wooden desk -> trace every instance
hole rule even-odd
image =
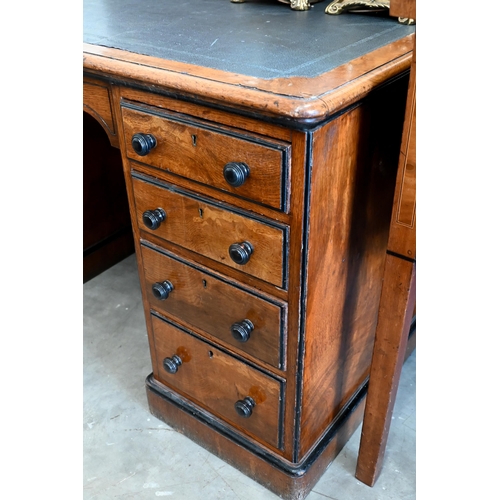
[[[319,9],[296,13],[281,3],[251,2],[240,4],[210,0],[163,2],[150,11],[115,0],[84,1],[84,109],[105,110],[93,116],[104,126],[114,124],[122,160],[140,276],[153,370],[145,383],[151,412],[282,497],[294,499],[304,498],[356,429],[362,417],[381,288],[411,59],[414,29],[387,18],[328,16]]]

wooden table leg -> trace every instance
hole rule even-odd
[[[356,472],[356,478],[372,487],[381,471],[392,414],[405,353],[409,330],[415,304],[416,288],[415,263],[388,253],[386,260],[376,336],[371,368],[369,385]]]

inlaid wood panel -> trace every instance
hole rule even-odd
[[[230,423],[236,428],[265,442],[275,448],[281,448],[282,390],[283,383],[225,353],[216,347],[197,338],[154,316],[152,320],[157,361],[156,376],[161,382],[189,398]],[[235,409],[235,403],[248,397],[252,398],[255,403],[248,418],[240,416]],[[171,359],[176,354],[182,362],[175,373],[170,373],[164,368],[165,358]]]
[[[132,179],[138,228],[145,234],[152,233],[171,242],[280,287],[285,287],[286,275],[287,237],[288,230],[286,226],[260,220],[232,211],[230,207],[222,207],[191,195],[165,183],[158,184],[151,178],[134,173]],[[240,265],[234,262],[228,253],[231,244],[249,242],[253,250],[248,262]],[[167,216],[156,230],[149,229],[143,222],[143,214],[147,211],[151,211],[161,208]]]
[[[414,52],[406,108],[406,118],[402,138],[398,174],[394,199],[393,210],[388,248],[392,252],[411,259],[416,259],[416,52]]]

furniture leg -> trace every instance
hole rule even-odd
[[[381,471],[392,414],[407,344],[409,330],[415,303],[416,290],[415,263],[390,254],[387,254],[383,285],[371,368],[369,385],[356,472],[356,478],[372,487]]]

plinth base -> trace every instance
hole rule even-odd
[[[147,396],[150,410],[152,414],[212,453],[285,500],[300,500],[305,498],[344,446],[361,422],[363,417],[367,387],[366,382],[347,405],[322,439],[301,463],[294,464],[274,455],[251,441],[244,438],[214,416],[170,390],[155,380],[151,374],[146,380]]]

